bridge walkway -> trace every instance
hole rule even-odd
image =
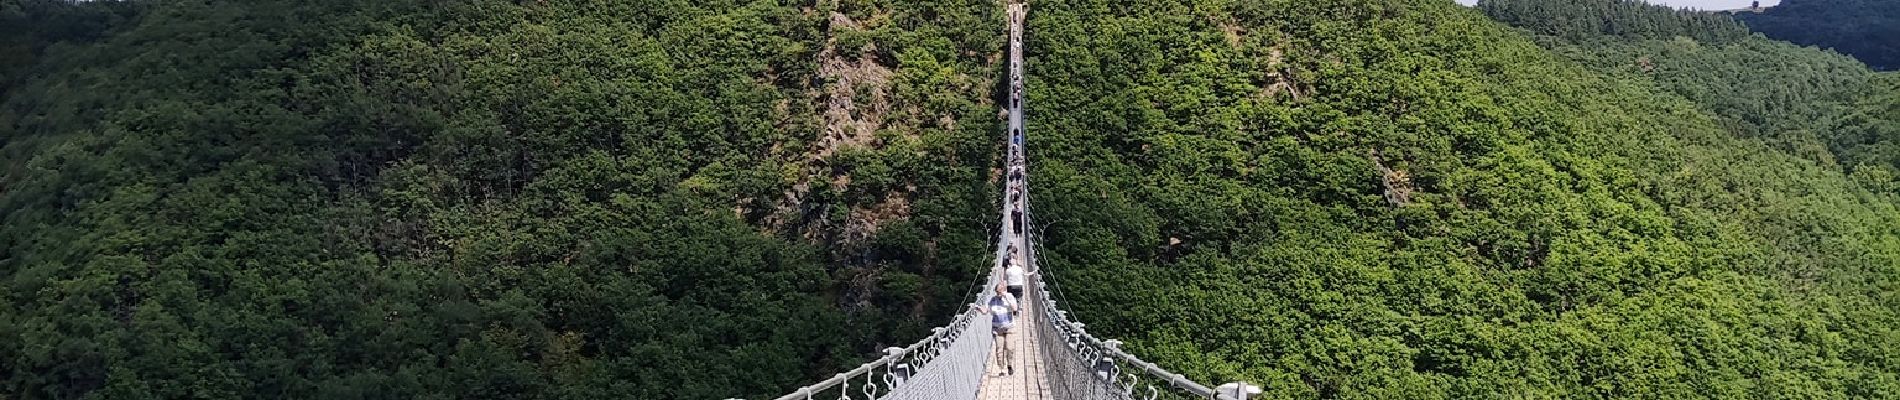
[[[839,399],[844,400],[1123,400],[1164,398],[1175,399],[1244,400],[1261,389],[1241,381],[1208,387],[1122,351],[1118,340],[1096,338],[1062,309],[1062,303],[1043,288],[1047,279],[1039,273],[1036,221],[1030,207],[1029,174],[1024,131],[1025,87],[1024,29],[1027,5],[1014,0],[1007,5],[1008,35],[1006,154],[1002,175],[1005,182],[993,263],[970,307],[927,337],[906,347],[886,348],[883,357],[777,398],[783,400]],[[999,344],[992,335],[990,317],[981,309],[996,296],[995,285],[1008,281],[1005,261],[1025,268],[1024,293],[1011,331]],[[1005,351],[1012,357],[1008,364],[1001,361]]]

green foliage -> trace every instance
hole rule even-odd
[[[999,6],[978,1],[854,0],[800,4],[773,2],[245,1],[106,3],[0,2],[8,53],[0,134],[0,392],[18,398],[761,398],[828,376],[881,348],[914,340],[960,307],[983,260],[996,150],[993,55],[1002,48]],[[1896,85],[1830,55],[1737,35],[1732,22],[1612,1],[1552,13],[1614,12],[1612,19],[1541,24],[1532,8],[1502,8],[1547,32],[1537,40],[1439,0],[1038,0],[1030,17],[1032,133],[1040,220],[1050,225],[1045,260],[1068,306],[1098,334],[1129,340],[1131,350],[1203,381],[1262,381],[1276,398],[1889,398],[1900,396],[1900,212],[1892,148]],[[834,114],[883,112],[871,135],[832,142]],[[874,108],[829,109],[838,68],[875,64],[843,90]],[[88,22],[76,25],[10,23],[63,13]]]
[[[5,95],[4,88],[19,80],[22,72],[37,61],[47,48],[61,43],[76,44],[91,42],[103,36],[111,27],[123,25],[125,20],[141,11],[145,6],[142,2],[124,1],[92,1],[77,3],[60,0],[0,0],[0,96]]]
[[[1134,353],[1205,382],[1261,381],[1273,398],[1888,398],[1900,393],[1897,276],[1900,213],[1891,196],[1867,191],[1840,169],[1780,151],[1778,144],[1739,132],[1723,115],[1656,84],[1586,69],[1472,10],[1441,1],[1164,1],[1057,0],[1037,2],[1030,18],[1031,96],[1040,219],[1050,222],[1044,259],[1072,311],[1097,334],[1125,339]]]
[[[1616,0],[1573,1],[1513,0],[1485,2],[1481,8],[1495,19],[1533,32],[1541,45],[1594,70],[1641,84],[1652,85],[1691,101],[1720,118],[1726,130],[1749,137],[1765,139],[1783,149],[1828,165],[1836,159],[1825,144],[1838,141],[1831,122],[1845,114],[1855,100],[1876,91],[1867,90],[1874,75],[1866,66],[1842,54],[1797,46],[1757,36],[1712,40],[1699,38],[1712,36],[1683,33],[1675,37],[1593,36],[1548,31],[1577,15],[1590,15]],[[1697,21],[1728,18],[1726,14],[1684,11],[1658,6],[1643,6],[1626,13],[1604,16],[1604,20],[1630,19],[1639,21],[1674,18]],[[1731,28],[1723,27],[1721,36],[1732,36]]]
[[[1603,37],[1630,39],[1666,40],[1678,37],[1686,37],[1707,43],[1725,43],[1745,38],[1750,34],[1746,26],[1725,15],[1689,10],[1678,10],[1665,5],[1653,5],[1641,0],[1585,0],[1566,2],[1543,0],[1480,0],[1476,7],[1492,17],[1507,24],[1527,29],[1536,34],[1555,36],[1574,41],[1583,41]]]
[[[1747,24],[1750,29],[1761,32],[1769,37],[1802,45],[1828,48],[1851,55],[1880,70],[1900,70],[1900,42],[1891,38],[1900,37],[1900,3],[1880,0],[1783,0],[1780,4],[1760,12],[1737,12],[1736,17]]]
[[[915,341],[962,304],[982,260],[992,188],[980,184],[993,156],[993,115],[974,80],[990,68],[979,54],[1001,47],[992,32],[998,11],[975,3],[904,1],[868,3],[884,19],[863,36],[841,34],[824,14],[777,2],[640,2],[628,3],[369,1],[151,2],[93,28],[23,37],[37,58],[12,63],[0,115],[0,277],[0,392],[11,398],[759,398],[822,379],[886,347]],[[816,55],[833,39],[875,42],[877,49],[931,62],[886,66],[905,79],[891,101],[933,123],[821,161],[865,182],[830,185],[823,175],[807,196],[792,197],[820,127]],[[33,16],[80,14],[130,3],[28,1]],[[895,197],[907,198],[901,211],[872,220],[837,220]],[[52,32],[51,24],[0,28]],[[0,18],[22,18],[8,6]]]
[[[1892,183],[1887,179],[1900,165],[1900,157],[1887,138],[1900,136],[1900,126],[1889,122],[1900,115],[1891,103],[1900,90],[1891,76],[1880,77],[1859,62],[1837,53],[1793,45],[1759,36],[1718,43],[1706,43],[1683,37],[1667,40],[1604,37],[1572,41],[1561,36],[1536,36],[1540,44],[1591,69],[1640,84],[1653,85],[1691,101],[1720,118],[1727,131],[1764,140],[1791,153],[1825,165],[1838,165],[1852,174],[1856,183],[1877,192],[1892,193]],[[1591,7],[1590,2],[1539,2],[1524,0],[1516,8],[1536,10],[1509,16],[1491,13],[1494,18],[1533,29],[1577,11],[1570,9]],[[1664,8],[1648,8],[1647,12],[1663,16],[1682,12]]]
[[[1872,180],[1868,182],[1884,192],[1899,193],[1893,181],[1894,173],[1900,173],[1900,75],[1887,73],[1871,82],[1871,95],[1857,102],[1844,117],[1833,119],[1834,125],[1828,128],[1834,133],[1829,148],[1838,154],[1842,163],[1853,167],[1858,177]],[[1860,175],[1863,169],[1880,169],[1866,172],[1873,175]]]

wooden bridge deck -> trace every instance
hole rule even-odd
[[[1046,399],[1051,398],[1047,389],[1047,385],[1041,352],[1035,347],[1037,331],[1036,318],[1024,318],[1016,328],[1017,332],[1008,336],[1009,348],[1016,356],[1015,374],[1003,374],[1008,370],[997,364],[996,357],[991,357],[978,396],[982,400],[995,400]],[[1034,304],[1025,304],[1025,313],[1038,311],[1028,311]]]
[[[986,374],[978,392],[978,400],[993,400],[1046,399],[1051,397],[1044,367],[1045,361],[1038,345],[1041,320],[1041,304],[1024,301],[1011,334],[1003,341],[1012,358],[1013,369],[1001,363],[996,353],[1005,347],[994,346],[986,366]],[[1026,5],[1020,3],[1008,4],[1007,13],[1010,40],[1007,57],[1011,66],[1009,73],[1012,82],[1011,95],[1020,95],[1023,70],[1021,46]],[[1022,127],[1023,110],[1021,98],[1010,102],[1008,127],[1013,132],[1019,132]],[[1028,249],[1030,245],[1019,232],[1010,232],[1006,234],[1015,249]],[[1000,261],[992,276],[1004,276]],[[1011,144],[1011,157],[1016,157],[1021,153]],[[1012,188],[1021,183],[1009,182]]]

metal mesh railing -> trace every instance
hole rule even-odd
[[[1120,341],[1098,339],[1086,331],[1086,324],[1074,321],[1053,293],[1043,274],[1035,274],[1029,283],[1032,287],[1025,294],[1028,300],[1041,304],[1038,324],[1041,341],[1037,345],[1044,363],[1044,368],[1052,397],[1059,400],[1080,399],[1192,399],[1247,400],[1251,395],[1261,393],[1259,388],[1240,381],[1211,388],[1122,351]],[[1033,270],[1041,270],[1039,242],[1034,238],[1036,229],[1025,229],[1027,262]],[[1028,192],[1025,188],[1023,195],[1025,226],[1034,227],[1034,215],[1028,206]],[[1027,173],[1022,184],[1027,187]]]
[[[1041,334],[1046,338],[1037,346],[1042,353],[1052,399],[1114,399],[1119,400],[1198,399],[1245,400],[1249,394],[1256,394],[1258,389],[1244,384],[1231,384],[1218,388],[1211,388],[1142,360],[1120,349],[1120,341],[1098,339],[1085,331],[1085,324],[1069,320],[1066,311],[1059,310],[1060,305],[1048,298],[1050,294],[1039,287],[1030,297],[1044,302],[1046,312],[1042,314]]]
[[[933,359],[926,360],[922,367],[913,375],[891,380],[888,393],[878,398],[899,400],[974,399],[985,371],[985,365],[992,339],[985,324],[974,317],[975,311],[967,311],[959,320],[962,326],[952,326],[945,330],[957,331],[956,335],[948,335],[940,340]]]
[[[881,399],[904,400],[974,400],[986,371],[986,364],[994,339],[989,330],[989,325],[975,306],[993,296],[987,289],[994,286],[1001,279],[1000,268],[1013,232],[1007,225],[997,231],[994,257],[990,272],[971,295],[971,302],[947,326],[935,328],[930,336],[903,348],[886,348],[883,357],[815,384],[801,388],[775,400],[806,400],[815,399],[866,400]]]
[[[905,348],[888,348],[882,358],[780,397],[776,400],[845,399],[890,399],[907,400],[940,399],[963,400],[974,399],[983,371],[990,341],[984,325],[976,316],[977,312],[965,310],[948,326],[933,329],[932,335]]]
[[[1056,399],[1119,400],[1197,399],[1245,400],[1260,389],[1240,381],[1211,388],[1142,360],[1122,350],[1119,341],[1097,339],[1062,309],[1060,290],[1038,273],[1031,273],[1022,301],[1036,304],[1036,314],[1020,316],[1035,327],[1039,340],[1024,354],[1041,359],[1045,394]],[[929,399],[970,400],[978,398],[995,338],[976,310],[964,310],[945,327],[935,328],[932,335],[905,348],[887,348],[883,357],[821,382],[800,389],[776,400],[828,399]],[[1009,114],[1005,138],[1005,181],[1000,220],[991,270],[973,295],[972,307],[991,297],[990,291],[1003,277],[1003,261],[1013,256],[1006,250],[1019,243],[1025,270],[1039,272],[1041,268],[1035,220],[1029,202],[1026,144],[1023,130],[1024,84],[1022,52],[1024,5],[1009,5]]]

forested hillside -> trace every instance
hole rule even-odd
[[[1571,2],[1561,2],[1545,0],[1480,0],[1476,6],[1498,21],[1529,30],[1534,34],[1557,37],[1573,41],[1585,41],[1607,37],[1626,39],[1652,39],[1667,40],[1679,37],[1686,37],[1708,43],[1728,43],[1746,37],[1749,31],[1744,25],[1724,14],[1679,10],[1663,5],[1654,5],[1642,0],[1587,0]]]
[[[995,181],[1000,3],[959,0],[521,2],[396,0],[151,2],[0,0],[0,396],[24,399],[122,398],[653,399],[766,398],[825,377],[886,347],[916,340],[962,305],[985,255]],[[1582,8],[1522,9],[1512,28],[1445,0],[1035,0],[1029,14],[1029,137],[1046,266],[1070,310],[1096,334],[1128,340],[1127,349],[1202,382],[1259,381],[1273,398],[1900,398],[1900,184],[1895,175],[1900,84],[1839,56],[1751,37],[1724,18],[1682,18],[1618,1],[1590,21]]]
[[[1858,100],[1844,116],[1831,119],[1832,124],[1824,129],[1834,133],[1830,149],[1839,154],[1840,159],[1849,164],[1857,179],[1871,187],[1889,193],[1900,193],[1900,73],[1888,73],[1874,80],[1868,96]]]
[[[1841,129],[1837,126],[1862,99],[1890,94],[1893,90],[1876,85],[1877,75],[1855,59],[1830,51],[1794,45],[1708,22],[1712,19],[1729,20],[1727,15],[1648,5],[1630,0],[1551,1],[1547,0],[1484,0],[1478,7],[1494,18],[1532,32],[1540,45],[1596,71],[1641,85],[1652,85],[1687,99],[1720,118],[1724,129],[1744,136],[1762,138],[1787,151],[1823,164],[1841,164],[1850,170],[1866,165],[1894,170],[1900,165],[1887,162],[1895,157],[1873,154],[1890,150],[1863,147],[1863,143],[1882,137],[1900,137],[1900,130],[1879,132]],[[1609,30],[1567,30],[1563,27],[1576,16],[1605,8],[1625,9],[1632,19],[1643,21],[1654,30],[1681,33],[1671,36],[1633,36]],[[1706,26],[1720,26],[1691,35]]]
[[[1900,38],[1900,2],[1885,0],[1783,0],[1776,6],[1759,13],[1743,12],[1734,14],[1752,29],[1773,38],[1799,44],[1829,48],[1855,56],[1875,68],[1888,71],[1900,69],[1900,41],[1894,38]]]
[[[1894,277],[1900,275],[1900,215],[1891,192],[1874,192],[1835,165],[1786,152],[1778,141],[1745,134],[1728,114],[1652,82],[1603,75],[1453,2],[1421,0],[1118,1],[1046,0],[1031,15],[1031,113],[1041,220],[1049,221],[1046,260],[1071,309],[1095,334],[1129,340],[1131,351],[1204,381],[1263,381],[1269,398],[1889,398],[1900,396],[1900,299]],[[1666,40],[1689,26],[1624,37]]]
[[[995,118],[990,96],[1000,10],[990,3],[940,0],[786,4],[770,2],[255,1],[149,2],[9,0],[2,3],[5,99],[0,105],[0,277],[0,397],[12,399],[137,398],[762,398],[826,376],[883,348],[916,340],[964,302],[983,255]]]
[[[15,81],[20,70],[33,64],[48,46],[58,43],[86,43],[97,39],[111,27],[125,24],[124,19],[137,14],[142,8],[143,3],[129,2],[99,2],[83,7],[73,7],[62,1],[26,0],[0,1],[0,82]],[[5,85],[0,85],[0,90],[5,90]]]

